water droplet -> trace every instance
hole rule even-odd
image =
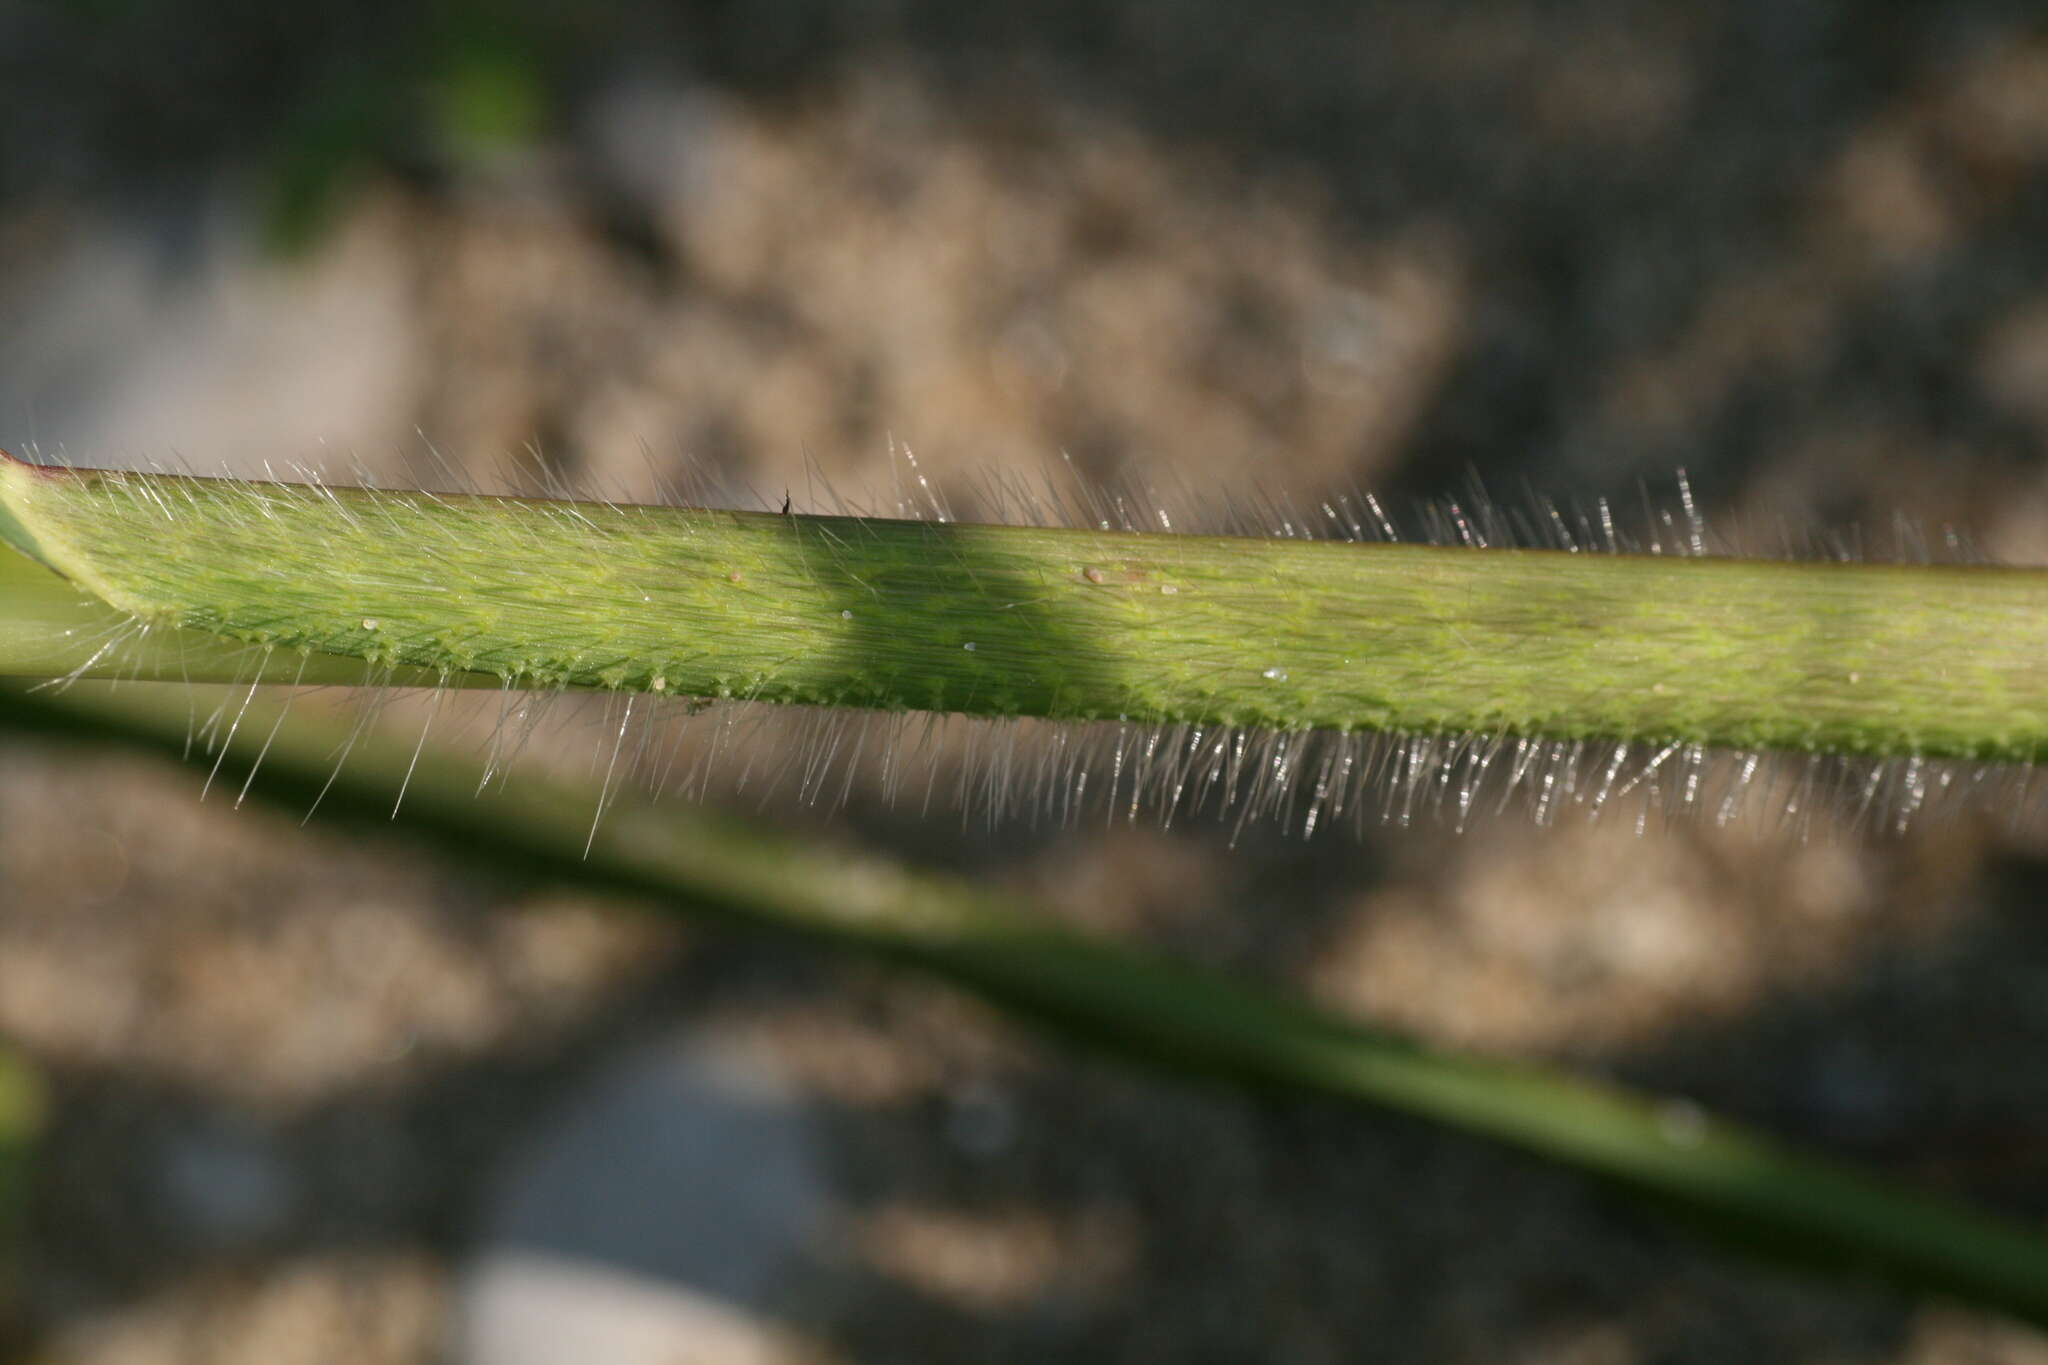
[[[976,650],[976,644],[973,642],[965,642],[962,647],[966,652],[972,652]]]
[[[1276,681],[1286,681],[1288,676],[1287,671],[1283,668],[1275,666],[1263,670],[1261,676],[1267,680]]]
[[[847,620],[853,619],[853,614],[850,609],[843,609],[840,614],[842,619]]]

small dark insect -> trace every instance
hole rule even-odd
[[[784,502],[781,509],[781,514],[788,515],[791,513],[791,494],[786,490]]]

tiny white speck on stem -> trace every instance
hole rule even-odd
[[[1707,1115],[1700,1106],[1690,1100],[1676,1099],[1661,1105],[1656,1114],[1656,1121],[1661,1136],[1671,1145],[1684,1148],[1696,1147],[1705,1139],[1708,1126]]]
[[[963,649],[968,652],[972,652],[976,650],[976,643],[970,641],[963,644]]]
[[[1287,671],[1283,668],[1275,666],[1262,670],[1261,677],[1271,681],[1285,681],[1288,676]]]

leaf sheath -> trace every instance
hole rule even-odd
[[[0,535],[137,621],[257,647],[286,678],[303,656],[337,656],[432,677],[537,687],[604,688],[828,706],[1270,729],[1494,734],[1560,740],[1607,739],[1846,754],[2036,761],[2048,752],[2048,571],[1976,566],[1855,565],[1144,534],[558,502],[47,469],[0,461]],[[112,655],[85,672],[136,672]]]

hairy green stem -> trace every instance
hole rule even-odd
[[[1306,730],[1500,734],[1558,740],[1609,739],[1796,751],[2033,761],[2048,754],[2048,571],[1967,566],[1854,565],[1139,534],[434,495],[41,468],[0,460],[0,536],[136,621],[249,645],[286,679],[308,658],[343,657],[435,677],[849,707]],[[82,645],[66,657],[85,673],[180,674]],[[46,649],[28,667],[0,657],[0,672],[56,672]]]
[[[295,813],[324,792],[324,815],[389,829],[393,790],[408,783],[404,825],[498,875],[522,873],[646,897],[668,908],[715,915],[905,962],[1088,1044],[1164,1069],[1396,1110],[1527,1150],[1649,1196],[1765,1253],[1821,1268],[1866,1273],[1918,1290],[1946,1293],[2048,1325],[2048,1242],[2031,1230],[1881,1184],[1691,1109],[1512,1063],[1444,1052],[1217,976],[1062,929],[1039,909],[959,881],[913,872],[881,858],[783,838],[706,810],[620,803],[590,835],[596,789],[534,778],[479,798],[469,762],[374,734],[360,740],[339,775],[331,767],[338,734],[301,716],[276,733],[262,703],[228,741],[224,758],[190,752],[186,698],[158,699],[146,687],[33,694],[0,686],[0,727],[127,739],[241,782],[262,757],[249,789]]]

